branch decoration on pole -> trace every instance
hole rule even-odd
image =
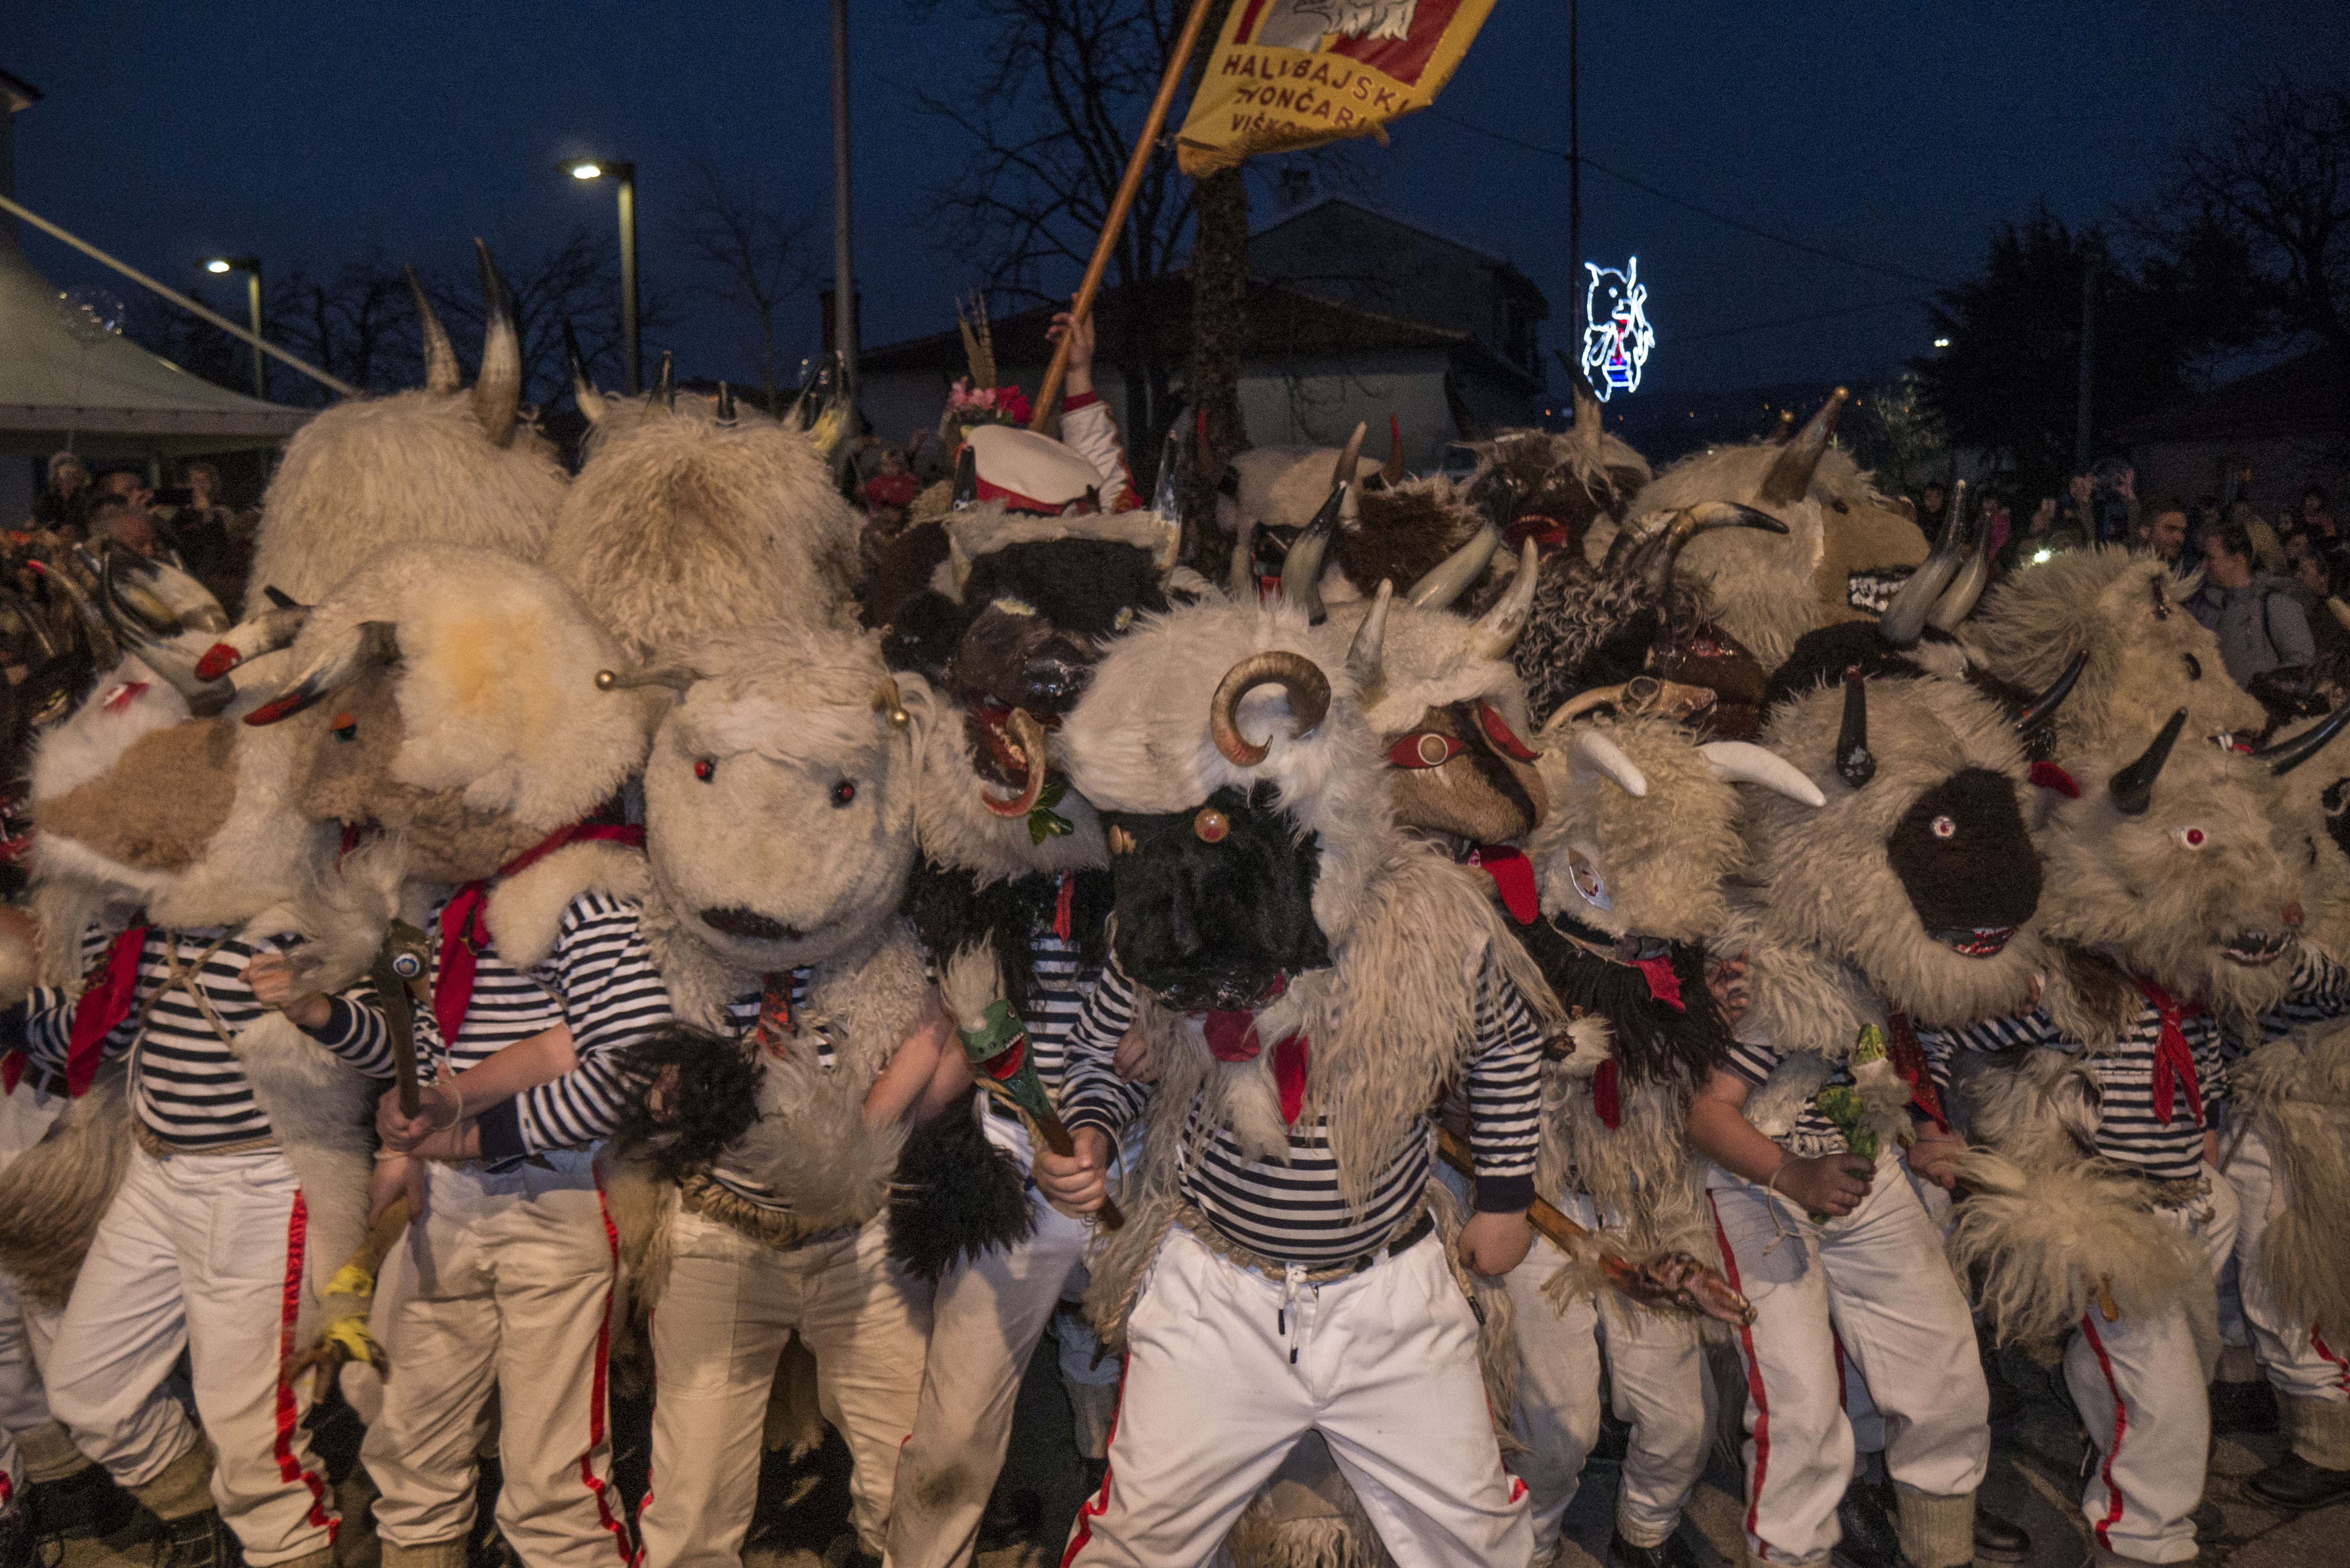
[[[1648,290],[1638,279],[1637,255],[1621,270],[1584,263],[1588,276],[1580,369],[1596,398],[1604,403],[1616,392],[1635,392],[1656,337],[1644,311]]]

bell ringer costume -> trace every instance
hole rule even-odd
[[[36,988],[25,1006],[31,1071],[86,1084],[99,1056],[125,1055],[137,1145],[88,1254],[49,1351],[51,1407],[78,1443],[169,1524],[215,1508],[256,1568],[297,1562],[328,1563],[338,1519],[302,1424],[309,1382],[288,1376],[308,1255],[306,1196],[239,1059],[236,1037],[274,1012],[255,1002],[244,980],[245,964],[276,946],[221,929],[172,930],[137,925],[111,941],[94,931],[84,945],[93,978],[78,1002],[55,987]],[[361,983],[332,999],[330,1019],[309,1038],[368,1077],[390,1077],[390,1038],[370,987]],[[182,1349],[190,1353],[200,1431],[162,1388]]]

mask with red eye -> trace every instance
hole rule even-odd
[[[1540,754],[1517,736],[1503,715],[1489,703],[1481,699],[1476,703],[1478,721],[1486,737],[1497,750],[1517,763],[1531,764],[1538,762]]]
[[[1468,751],[1466,743],[1457,738],[1434,730],[1420,730],[1408,732],[1396,741],[1388,750],[1388,763],[1396,767],[1418,771],[1439,767]]]

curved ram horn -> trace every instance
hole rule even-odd
[[[1358,704],[1367,709],[1377,704],[1384,694],[1384,643],[1394,590],[1392,581],[1383,579],[1378,587],[1371,607],[1350,642],[1346,665],[1357,690]]]
[[[1472,538],[1440,563],[1404,592],[1407,604],[1418,609],[1440,609],[1446,608],[1482,576],[1502,542],[1503,530],[1488,520]]]
[[[1753,784],[1813,808],[1824,806],[1826,799],[1814,783],[1787,760],[1763,747],[1750,742],[1732,741],[1713,741],[1697,747],[1716,777],[1733,783]]]
[[[1874,778],[1877,763],[1868,745],[1866,679],[1856,669],[1847,670],[1845,677],[1845,702],[1834,764],[1839,775],[1853,789],[1862,788]]]
[[[1914,570],[1888,605],[1877,625],[1880,639],[1889,647],[1905,649],[1914,646],[1922,636],[1930,614],[1960,571],[1970,542],[1963,520],[1965,481],[1960,479],[1953,486],[1941,535],[1928,559]]]
[[[593,680],[598,691],[607,691],[660,686],[682,694],[705,677],[689,666],[671,665],[645,668],[633,672],[624,672],[608,669],[598,670]]]
[[[243,663],[259,656],[292,646],[310,616],[310,606],[283,605],[250,618],[227,630],[198,660],[194,672],[205,680],[220,680]]]
[[[1979,518],[1973,532],[1973,546],[1950,586],[1928,612],[1927,624],[1943,632],[1953,632],[1971,614],[1992,576],[1994,543],[1988,518]]]
[[[2150,808],[2152,788],[2184,726],[2189,711],[2183,707],[2177,710],[2144,753],[2111,776],[2107,788],[2116,809],[2128,815],[2141,815]]]
[[[422,282],[413,265],[402,268],[417,307],[425,366],[425,388],[435,393],[452,393],[462,389],[462,371],[451,339],[432,306]]]
[[[1045,733],[1041,723],[1024,709],[1014,708],[1003,724],[1024,758],[1024,785],[1018,795],[1005,801],[981,790],[983,803],[993,815],[1008,818],[1027,816],[1040,799],[1048,775]]]
[[[45,579],[57,584],[75,610],[75,617],[90,646],[93,659],[102,670],[111,670],[124,658],[124,651],[108,621],[68,567],[52,567],[36,559],[26,564]]]
[[[1836,420],[1849,396],[1848,389],[1839,387],[1803,429],[1780,450],[1759,491],[1758,499],[1766,504],[1789,504],[1804,499],[1818,464],[1828,448]]]
[[[649,395],[650,400],[673,411],[675,406],[676,389],[672,350],[664,349],[656,384]]]
[[[1628,682],[1593,688],[1577,693],[1559,705],[1540,726],[1539,735],[1547,736],[1583,714],[1601,707],[1620,702]]]
[[[510,294],[484,244],[477,236],[475,243],[484,299],[484,336],[480,369],[473,392],[473,412],[493,444],[504,448],[512,441],[523,389],[523,368],[520,340]]]
[[[2272,774],[2281,776],[2314,756],[2340,734],[2345,726],[2350,726],[2350,702],[2345,702],[2313,728],[2253,752],[2251,756],[2270,763]]]
[[[716,406],[716,417],[720,421],[733,422],[738,417],[736,400],[727,382],[721,380],[719,387],[719,392]]]
[[[1471,656],[1499,660],[1507,659],[1527,626],[1538,587],[1539,546],[1531,536],[1523,542],[1518,572],[1502,598],[1472,627],[1469,646]]]
[[[591,426],[599,423],[606,410],[604,400],[588,375],[572,321],[567,315],[561,318],[567,365],[577,409]]]
[[[1253,654],[1232,666],[1211,696],[1210,717],[1212,739],[1222,756],[1237,765],[1250,768],[1264,761],[1271,744],[1250,742],[1240,732],[1237,715],[1238,705],[1249,693],[1264,685],[1279,685],[1286,695],[1293,720],[1293,739],[1301,739],[1312,732],[1326,715],[1332,696],[1328,677],[1310,658],[1290,650],[1270,649]]]
[[[1592,728],[1576,731],[1568,746],[1570,763],[1581,771],[1607,778],[1635,798],[1644,798],[1649,787],[1644,774],[1614,742]]]
[[[1391,487],[1403,482],[1407,474],[1407,468],[1404,461],[1399,417],[1390,413],[1390,443],[1389,452],[1381,468],[1380,476],[1384,483]]]
[[[1660,595],[1668,588],[1681,549],[1697,534],[1731,527],[1742,527],[1783,535],[1789,533],[1785,523],[1752,508],[1734,503],[1709,502],[1676,512],[1662,527],[1648,533],[1618,566],[1625,574],[1640,576],[1652,596]]]
[[[295,677],[280,695],[244,714],[244,723],[255,726],[271,725],[311,706],[352,680],[370,665],[393,663],[400,658],[395,624],[384,621],[366,621],[347,631]]]
[[[2088,661],[2088,652],[2085,649],[2075,653],[2051,685],[2028,701],[2014,719],[2014,728],[2020,733],[2028,733],[2047,722],[2075,687]]]

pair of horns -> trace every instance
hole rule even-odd
[[[1469,628],[1464,657],[1472,659],[1501,660],[1508,658],[1528,623],[1538,583],[1539,550],[1530,538],[1522,545],[1519,570],[1503,597]],[[1347,655],[1347,666],[1365,706],[1377,702],[1384,689],[1384,647],[1390,607],[1395,596],[1392,581],[1381,581],[1369,611],[1358,626]]]
[[[484,299],[484,334],[480,369],[472,396],[473,412],[494,446],[510,445],[516,424],[523,386],[522,351],[511,296],[484,243],[478,237],[474,240]],[[414,266],[404,269],[417,306],[424,351],[427,389],[439,393],[454,393],[462,389],[462,373],[452,341],[434,311]]]
[[[1863,787],[1874,778],[1877,763],[1868,744],[1866,678],[1856,666],[1845,671],[1845,703],[1835,758],[1836,772],[1855,790]],[[2050,686],[2023,703],[2012,721],[2019,734],[2027,734],[2047,722],[2074,689],[2087,663],[2086,651],[2077,653]],[[2161,743],[2162,753],[2168,755],[2168,742]]]
[[[2350,723],[2350,702],[2345,702],[2308,730],[2254,751],[2253,757],[2269,763],[2272,775],[2281,776],[2305,763],[2332,742]]]
[[[1970,615],[1992,575],[1992,538],[1986,521],[1979,517],[1970,528],[1965,517],[1966,481],[1954,481],[1938,539],[1927,560],[1912,572],[1877,622],[1879,638],[1888,646],[1902,650],[1915,646],[1929,626],[1949,633]]]
[[[1242,733],[1238,720],[1238,706],[1251,692],[1266,686],[1279,686],[1286,697],[1294,723],[1293,737],[1301,739],[1314,732],[1326,715],[1333,693],[1327,675],[1310,659],[1288,649],[1269,649],[1253,654],[1233,665],[1220,682],[1211,700],[1211,734],[1221,754],[1238,766],[1254,767],[1268,756],[1271,743],[1252,742]]]
[[[1849,398],[1848,389],[1839,387],[1813,417],[1780,451],[1759,490],[1758,498],[1767,504],[1791,504],[1805,496],[1818,464],[1828,449],[1837,418]]]
[[[1281,578],[1283,600],[1304,607],[1310,624],[1319,624],[1327,617],[1318,588],[1319,576],[1336,532],[1351,509],[1367,424],[1358,422],[1336,462],[1326,501],[1291,545],[1284,559]]]
[[[1783,758],[1761,746],[1746,742],[1717,741],[1701,743],[1697,749],[1714,776],[1728,782],[1753,784],[1814,809],[1825,805],[1825,797],[1812,781]],[[1635,798],[1644,798],[1648,788],[1644,774],[1616,743],[1597,729],[1586,726],[1576,728],[1567,747],[1571,764],[1584,773],[1609,779]]]
[[[309,708],[371,668],[389,666],[400,659],[395,624],[378,620],[360,623],[348,629],[302,670],[278,696],[244,715],[244,723],[255,726],[268,726]]]
[[[2146,751],[2110,777],[2107,788],[2116,808],[2126,815],[2142,815],[2150,808],[2152,788],[2182,732],[2189,711],[2183,707],[2176,710]]]

